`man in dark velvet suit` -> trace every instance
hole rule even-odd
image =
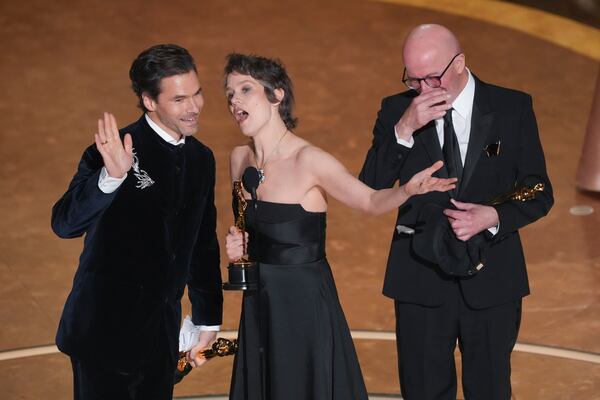
[[[403,398],[409,400],[456,399],[456,372],[453,354],[457,341],[462,355],[462,381],[466,399],[509,399],[511,395],[510,376],[510,356],[518,334],[521,312],[521,299],[529,293],[528,281],[518,229],[547,214],[553,203],[553,198],[530,96],[524,93],[484,83],[466,68],[464,54],[456,37],[447,29],[438,25],[421,25],[411,31],[404,44],[405,83],[412,90],[384,98],[375,124],[373,142],[360,175],[361,180],[375,189],[390,187],[398,180],[402,185],[415,173],[439,159],[446,163],[439,176],[458,176],[458,189],[445,193],[432,193],[412,198],[400,208],[390,250],[383,292],[395,300],[398,365]],[[533,180],[543,183],[546,187],[530,201],[509,201],[493,206],[487,205],[497,196],[513,191],[516,183]],[[466,260],[467,269],[460,270],[452,260]],[[432,217],[436,208],[440,210],[437,219]],[[462,248],[463,254],[452,252]]]
[[[194,62],[188,51],[176,45],[156,45],[142,52],[132,64],[130,78],[144,116],[119,132],[114,117],[109,113],[99,120],[95,143],[86,149],[69,188],[52,210],[52,228],[61,238],[86,237],[71,291],[65,304],[56,339],[59,349],[71,357],[76,399],[148,399],[167,400],[172,398],[174,372],[178,354],[178,336],[181,317],[181,300],[186,284],[192,307],[192,321],[201,328],[199,343],[190,351],[189,358],[194,367],[204,362],[196,353],[213,342],[222,320],[222,297],[218,242],[216,236],[216,212],[214,204],[215,161],[211,150],[192,136],[197,132],[199,115],[203,106],[203,98]]]

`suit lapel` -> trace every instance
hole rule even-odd
[[[486,91],[485,84],[473,75],[476,84],[470,131],[469,141],[462,178],[462,182],[460,182],[460,193],[464,193],[467,187],[478,162],[484,153],[483,149],[492,127],[494,119],[494,113],[490,106]]]
[[[417,135],[415,135],[416,139],[415,140],[421,141],[421,143],[424,148],[430,159],[431,164],[439,160],[444,160],[443,156],[440,143],[439,141],[435,124],[435,121],[431,121],[423,127],[421,132]],[[437,175],[442,178],[448,178],[448,173],[445,166],[439,170]]]

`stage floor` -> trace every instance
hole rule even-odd
[[[556,203],[549,216],[522,230],[532,293],[525,301],[519,344],[513,356],[514,399],[600,399],[600,241],[600,195],[578,192],[573,184],[598,72],[599,31],[536,11],[490,1],[485,12],[476,12],[483,2],[330,0],[229,2],[172,0],[168,2],[62,1],[25,0],[0,4],[0,30],[4,50],[0,66],[2,97],[0,101],[0,263],[0,386],[5,399],[63,399],[72,397],[70,360],[52,347],[58,318],[70,287],[83,240],[62,240],[53,235],[49,226],[51,207],[66,189],[84,148],[92,142],[97,119],[104,110],[114,112],[121,126],[140,116],[128,79],[129,64],[142,49],[159,42],[175,42],[189,49],[196,59],[206,101],[197,137],[214,150],[218,165],[217,180],[218,231],[221,239],[232,222],[228,159],[231,148],[244,140],[227,112],[221,77],[225,55],[235,51],[278,57],[285,63],[295,83],[299,126],[296,133],[335,155],[357,175],[371,142],[371,131],[382,97],[403,90],[401,46],[406,33],[418,23],[439,22],[453,29],[461,39],[470,69],[482,80],[532,93]],[[399,396],[395,351],[393,302],[380,294],[395,212],[374,219],[330,201],[327,250],[344,310],[354,335],[369,393]],[[233,358],[215,360],[189,375],[176,389],[177,397],[227,394]],[[240,294],[226,293],[224,330],[235,331],[239,322]],[[571,214],[573,206],[589,206],[595,211],[585,216]]]

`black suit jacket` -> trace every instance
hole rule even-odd
[[[521,298],[529,293],[529,289],[524,257],[518,229],[547,214],[553,203],[552,188],[549,181],[530,96],[524,93],[484,83],[475,77],[475,90],[470,137],[462,178],[456,200],[483,204],[498,196],[512,191],[516,182],[530,175],[538,176],[547,186],[534,200],[526,202],[512,201],[496,206],[500,224],[498,233],[494,236],[481,233],[485,241],[486,266],[475,276],[459,279],[465,299],[473,308],[485,308]],[[413,90],[384,98],[375,124],[373,141],[360,175],[361,180],[375,189],[392,187],[397,180],[403,185],[416,173],[443,158],[434,120],[414,133],[414,147],[408,148],[397,143],[394,131],[395,125],[416,95]],[[384,294],[400,301],[435,306],[443,302],[443,294],[453,284],[454,278],[445,275],[438,266],[419,258],[410,247],[414,237],[394,231],[384,283]],[[423,204],[434,203],[450,208],[450,193],[434,193],[413,197],[400,207],[396,224],[415,227],[417,236],[424,223],[418,219]],[[485,145],[501,142],[500,155],[488,156],[484,150]],[[437,176],[447,177],[447,171],[442,167]]]
[[[190,136],[182,147],[169,145],[153,131],[143,117],[120,132],[132,134],[137,167],[130,170],[125,180],[114,193],[105,194],[98,187],[98,178],[104,161],[94,145],[88,147],[84,153],[76,173],[67,191],[55,205],[52,214],[52,228],[59,237],[70,238],[85,235],[84,247],[71,291],[65,304],[56,339],[59,349],[75,358],[84,359],[125,370],[136,368],[156,345],[168,345],[174,362],[178,349],[178,335],[181,317],[180,300],[187,284],[195,324],[220,325],[222,318],[222,299],[219,250],[216,234],[216,210],[214,204],[215,162],[211,150]],[[144,175],[152,179],[152,184],[143,188]]]

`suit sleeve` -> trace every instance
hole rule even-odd
[[[93,144],[86,149],[79,164],[78,169],[67,190],[52,208],[51,226],[54,232],[61,238],[72,238],[82,236],[111,203],[118,190],[109,194],[103,193],[98,186],[99,177],[103,164],[102,157]]]
[[[527,96],[522,107],[519,136],[520,143],[516,169],[517,167],[516,182],[523,182],[527,177],[543,181],[545,187],[542,192],[538,192],[533,200],[525,201],[511,201],[495,206],[499,216],[500,228],[495,238],[500,241],[503,236],[518,230],[544,216],[548,213],[554,202],[552,187],[546,169],[545,160],[539,136],[536,120],[533,109],[531,96]]]
[[[222,325],[223,304],[222,285],[220,266],[220,257],[219,246],[216,231],[216,222],[217,216],[214,201],[215,173],[215,161],[211,152],[210,157],[210,180],[204,213],[195,246],[190,267],[190,272],[188,282],[188,296],[192,306],[192,322],[196,325]]]
[[[372,188],[377,190],[392,187],[398,179],[402,165],[410,149],[397,143],[396,136],[394,130],[394,123],[387,118],[392,112],[388,99],[383,99],[373,130],[373,136],[372,145],[367,154],[365,162],[359,175],[359,179],[364,183]]]

